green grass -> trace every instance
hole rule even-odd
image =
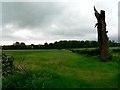
[[[66,50],[62,49],[64,50],[6,50],[2,52],[15,57],[14,65],[17,67],[21,67],[26,70],[25,71],[25,72],[20,73],[16,73],[13,75],[8,76],[3,79],[3,88],[11,87],[18,88],[22,87],[25,88],[113,88],[118,87],[118,61],[120,57],[118,57],[118,53],[113,53],[111,52],[113,56],[112,61],[108,62],[101,62],[98,56],[93,56],[79,55],[71,52],[71,51]]]

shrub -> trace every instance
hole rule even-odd
[[[98,55],[99,55],[99,50],[97,49],[93,50],[89,50],[87,54],[91,56]]]
[[[74,53],[80,54],[84,54],[90,56],[99,55],[99,49],[92,50],[88,50],[86,49],[84,50],[69,50],[72,51]]]
[[[8,75],[13,73],[14,65],[13,64],[14,58],[11,56],[5,55],[7,54],[2,54],[2,75]]]
[[[120,52],[120,49],[113,49],[113,52]]]

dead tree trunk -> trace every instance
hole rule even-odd
[[[98,12],[94,6],[95,16],[97,20],[97,24],[96,23],[95,28],[97,25],[98,38],[99,48],[100,52],[100,56],[103,61],[108,61],[109,59],[109,51],[108,53],[109,49],[108,41],[107,32],[109,31],[106,31],[106,27],[105,16],[105,11],[101,10],[100,15]]]

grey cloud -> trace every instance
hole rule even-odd
[[[3,16],[2,19],[3,17],[3,24],[11,23],[16,24],[19,26],[17,27],[24,28],[28,27],[33,28],[34,26],[34,28],[38,27],[42,26],[41,27],[50,23],[56,17],[60,15],[63,9],[62,6],[56,3],[52,3],[38,2],[14,2],[8,3],[10,2],[6,2],[4,3],[3,4],[3,8],[2,12]]]
[[[120,43],[120,39],[117,34],[115,37],[115,35],[111,35],[109,38],[109,40],[119,41]]]
[[[83,21],[82,17],[78,16],[73,13],[72,13],[73,15],[65,14],[64,10],[66,9],[64,5],[65,4],[57,3],[46,3],[42,2],[36,3],[31,2],[29,3],[3,3],[3,23],[4,25],[9,24],[17,25],[19,29],[20,28],[26,28],[26,27],[31,29],[32,28],[36,28],[37,32],[42,32],[46,34],[47,35],[53,35],[68,36],[81,36],[85,33],[90,32],[92,31],[82,29],[83,25],[85,22],[82,25],[81,20],[83,23]],[[58,24],[59,28],[60,29],[53,32],[49,30],[50,28],[49,26],[53,23]],[[8,32],[9,34],[12,33],[12,32],[5,30],[3,32]],[[86,22],[87,24],[87,20],[85,20]],[[7,33],[3,33],[5,34]],[[34,32],[33,34],[35,34]]]
[[[56,30],[52,32],[52,31],[47,34],[50,35],[57,35],[65,37],[70,37],[71,35],[72,39],[74,37],[81,37],[86,35],[84,34],[95,34],[96,30],[92,28],[83,28],[77,27],[79,28],[62,28],[58,30]]]
[[[38,40],[45,41],[44,40],[48,41],[49,39],[56,40],[62,38],[62,39],[67,38],[71,39],[75,38],[79,38],[84,39],[83,37],[85,37],[89,39],[92,39],[97,40],[95,36],[97,36],[96,33],[96,28],[94,28],[96,21],[94,14],[94,10],[93,12],[88,10],[85,10],[85,16],[84,14],[84,10],[78,4],[78,7],[73,7],[76,6],[75,3],[72,7],[72,2],[71,4],[59,2],[4,2],[2,6],[2,10],[3,32],[3,41],[7,41],[11,40],[15,41],[19,41],[24,40],[22,41],[30,42],[27,40],[36,40],[40,41]],[[27,35],[28,39],[22,37],[23,35],[21,36],[22,33],[18,34],[20,30],[20,32],[24,31],[25,30],[31,31],[32,35]],[[97,3],[96,9],[98,7],[102,8],[103,5],[107,10],[107,13],[110,13],[109,10],[110,5],[108,6],[104,6],[106,5],[104,2],[104,5],[98,4],[101,2]],[[116,20],[112,20],[114,19],[112,15],[110,14],[111,16],[110,22],[111,24],[112,29],[114,29],[115,24]],[[116,40],[116,36],[115,35],[111,35],[110,38]],[[13,25],[13,27],[11,28],[7,28],[6,30],[6,25]],[[15,32],[17,32],[17,35],[14,35]],[[85,7],[88,8],[94,8],[92,7]],[[109,26],[110,24],[107,24]]]
[[[9,30],[5,29],[3,29],[2,34],[2,40],[5,41],[13,41],[20,40],[20,38],[18,37],[13,36],[14,31]]]

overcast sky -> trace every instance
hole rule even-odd
[[[2,19],[2,26],[0,23],[0,27],[2,27],[2,29],[0,29],[0,32],[2,32],[2,41],[0,41],[0,44],[5,45],[12,44],[17,41],[21,42],[25,42],[27,44],[42,44],[46,42],[50,43],[51,42],[62,40],[97,40],[97,32],[96,28],[94,28],[96,22],[97,22],[95,17],[94,15],[94,11],[93,6],[95,5],[98,11],[98,13],[101,9],[106,11],[106,19],[108,35],[111,40],[113,40],[117,41],[118,39],[118,1],[120,0],[61,0],[61,2],[57,0],[43,0],[39,0],[39,2],[37,2],[38,0],[31,1],[21,0],[21,2],[15,2],[12,0],[3,0],[1,4],[0,3],[1,12],[2,16],[0,16],[0,19]],[[25,1],[27,2],[23,2],[23,1]]]

